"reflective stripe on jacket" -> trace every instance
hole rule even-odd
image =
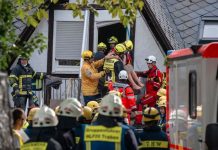
[[[115,63],[119,60],[115,59],[108,59],[106,60],[105,60],[103,68],[105,71],[106,68],[110,70],[110,72],[108,73],[106,73],[105,78],[105,86],[107,86],[109,81],[115,82],[116,78],[115,77],[115,70],[114,69],[115,65],[114,67]]]

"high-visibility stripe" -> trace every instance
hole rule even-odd
[[[144,141],[140,142],[143,143],[139,146],[137,147],[140,148],[168,148],[168,143],[169,145],[168,141],[159,141],[156,140],[152,141]]]
[[[33,77],[35,77],[36,73],[37,72],[34,72]]]
[[[115,143],[115,150],[121,150],[121,143]]]
[[[40,76],[40,80],[44,79],[43,78],[43,73],[41,73]]]
[[[19,78],[32,78],[34,76],[30,75],[20,75]]]
[[[91,150],[91,143],[92,142],[88,141],[84,143],[86,144],[86,150]]]
[[[134,99],[136,97],[132,96],[127,96],[128,99]]]
[[[80,140],[80,137],[75,137],[76,142],[75,140],[76,144],[78,144]]]
[[[11,86],[14,87],[18,85],[19,84],[15,83]]]
[[[18,77],[15,75],[10,75],[9,78],[16,78],[14,79],[18,80]]]

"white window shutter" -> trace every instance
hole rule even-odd
[[[82,41],[83,37],[83,32],[84,22],[82,21],[56,21],[56,34],[55,53],[55,59],[58,60],[62,59],[67,60],[80,60],[81,56]]]

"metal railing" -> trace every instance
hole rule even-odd
[[[65,99],[70,97],[74,97],[78,99],[79,100],[81,100],[81,79],[77,78],[62,78],[62,83],[58,89],[50,88],[44,86],[44,90],[40,91],[36,91],[34,92],[38,98],[40,102],[40,104],[44,104],[46,102],[57,101],[61,101]],[[48,99],[46,101],[46,98],[50,98]],[[49,89],[50,91],[47,90]]]

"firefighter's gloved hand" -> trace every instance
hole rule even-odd
[[[35,106],[39,106],[39,101],[36,95],[33,96],[33,101],[35,105]]]
[[[106,74],[109,73],[110,73],[110,69],[109,68],[105,68],[105,70],[104,70]]]

